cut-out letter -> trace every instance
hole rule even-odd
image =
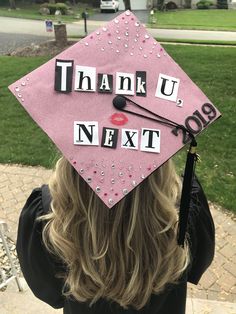
[[[112,128],[108,128],[104,127],[103,130],[102,137],[102,141],[101,146],[104,147],[112,148],[116,148],[117,144],[118,136],[118,131],[120,130]]]
[[[136,74],[136,95],[139,96],[146,96],[146,72],[144,71],[137,71]]]
[[[143,151],[158,153],[160,153],[160,130],[154,129],[150,129],[142,128],[141,141],[140,150]]]
[[[96,146],[99,145],[98,134],[98,122],[92,121],[75,121],[74,124],[74,144],[77,145],[92,145]]]
[[[112,93],[113,91],[113,75],[105,74],[98,74],[98,92],[101,93]]]
[[[125,73],[117,72],[116,75],[116,94],[127,95],[134,95],[134,74],[130,73]]]
[[[75,79],[75,91],[93,92],[96,91],[96,69],[95,67],[79,66],[77,64],[76,68]]]
[[[55,78],[54,89],[57,91],[61,92],[68,93],[72,91],[72,85],[73,65],[73,60],[62,60],[56,59],[55,70]]]
[[[138,130],[132,129],[122,129],[121,147],[124,148],[137,150],[138,148],[138,134],[139,134]]]
[[[155,96],[159,98],[165,99],[171,101],[176,102],[178,94],[178,92],[180,81],[178,78],[171,77],[160,73],[159,75],[156,92]]]

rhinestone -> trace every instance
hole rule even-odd
[[[147,33],[145,36],[146,39],[149,39],[150,37]]]
[[[96,188],[96,192],[99,193],[100,193],[101,189],[98,185]]]
[[[135,26],[139,27],[140,25],[141,24],[137,21],[135,24]]]
[[[139,37],[139,34],[137,32],[136,37]]]
[[[141,176],[141,179],[145,179],[145,175],[143,173]]]
[[[29,81],[29,78],[27,76],[26,80]]]
[[[157,42],[152,43],[155,45],[157,45]]]
[[[128,16],[130,16],[130,11],[126,11],[125,15],[126,14]]]
[[[19,92],[17,91],[20,91],[20,89],[21,88],[17,87],[16,86],[15,91]]]
[[[109,205],[113,205],[114,203],[113,199],[110,198],[108,201]]]
[[[124,47],[127,48],[128,48],[128,44],[124,44]]]
[[[145,57],[143,58],[147,58],[147,55],[146,54],[142,55]]]
[[[101,175],[104,176],[105,175],[104,171],[101,171]]]
[[[84,173],[84,169],[81,168],[80,171],[81,175],[82,174]]]
[[[105,49],[103,48],[101,48],[101,51],[105,51]]]
[[[105,27],[103,27],[103,31],[106,32],[107,30],[107,28]]]
[[[125,24],[128,24],[128,21],[125,21]]]
[[[24,102],[24,99],[22,97],[21,101]]]
[[[117,35],[119,32],[119,30],[116,30]]]
[[[115,164],[112,164],[111,167],[113,170],[115,168]]]
[[[100,35],[100,32],[98,31],[95,33],[98,35]]]
[[[157,54],[157,57],[160,58],[160,54]]]
[[[153,166],[155,169],[157,167],[155,163]]]
[[[118,21],[120,20],[116,19],[113,21],[117,24],[120,22]]]
[[[129,54],[132,56],[135,54],[132,52]]]
[[[22,96],[19,92],[17,95],[20,99]]]
[[[119,36],[116,38],[119,40],[122,38]]]
[[[85,44],[85,46],[88,46],[89,45],[87,41]]]
[[[108,44],[112,44],[112,41],[108,41]]]
[[[117,50],[116,49],[116,53],[119,53],[121,51]]]
[[[128,169],[130,171],[134,168],[131,166],[129,166]]]
[[[151,50],[150,53],[151,54],[154,52]]]
[[[121,178],[123,176],[123,172],[120,172],[119,175]]]
[[[139,40],[135,38],[134,41],[137,42]]]
[[[23,86],[27,85],[26,84],[24,81],[20,84]]]
[[[92,178],[90,177],[88,177],[87,180],[88,183],[91,183],[92,182]]]
[[[141,47],[138,49],[142,50],[144,48]]]
[[[133,180],[132,182],[132,186],[136,186],[137,182],[136,184],[136,181]]]
[[[125,36],[129,36],[129,32],[125,32]]]
[[[127,189],[123,189],[123,194],[126,195],[128,194],[128,190]]]
[[[115,183],[115,179],[113,179],[115,178],[111,179],[111,183],[114,184]]]

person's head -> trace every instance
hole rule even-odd
[[[53,211],[47,216],[48,222],[43,233],[45,245],[64,261],[68,268],[68,272],[65,279],[67,295],[71,294],[79,301],[87,301],[92,304],[101,298],[114,301],[124,307],[142,308],[147,302],[151,294],[161,292],[168,283],[176,283],[188,264],[188,248],[182,248],[177,245],[177,224],[178,214],[177,207],[181,184],[171,160],[168,161],[152,174],[111,209],[108,208],[79,175],[65,158],[61,158],[58,162],[54,173],[50,181],[49,187],[52,197],[51,207]]]

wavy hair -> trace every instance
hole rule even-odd
[[[138,310],[145,306],[152,294],[158,294],[164,290],[167,284],[176,284],[188,265],[189,261],[188,247],[182,248],[177,245],[177,229],[178,211],[176,207],[180,192],[180,180],[177,175],[171,159],[152,174],[141,184],[132,191],[111,209],[104,204],[63,156],[57,163],[56,168],[49,182],[49,187],[52,198],[51,212],[43,217],[46,222],[43,232],[43,240],[47,248],[62,260],[68,269],[65,278],[65,296],[72,296],[80,302],[89,302],[91,307],[99,298],[117,302],[123,308],[133,307]]]

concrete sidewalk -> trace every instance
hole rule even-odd
[[[211,204],[211,211],[214,218],[216,229],[216,253],[214,261],[208,270],[203,276],[198,287],[189,284],[188,289],[187,314],[197,313],[214,314],[236,314],[236,223],[235,216],[223,210],[215,205]],[[39,167],[26,167],[15,165],[0,165],[0,219],[5,220],[10,228],[11,237],[15,240],[19,214],[23,205],[33,188],[40,186],[48,181],[52,171]],[[61,313],[61,310],[55,311],[35,298],[29,290],[22,293],[17,292],[17,287],[13,282],[5,292],[0,292],[0,303],[3,309],[0,310],[0,314],[38,314],[42,313],[47,314],[56,312]]]

